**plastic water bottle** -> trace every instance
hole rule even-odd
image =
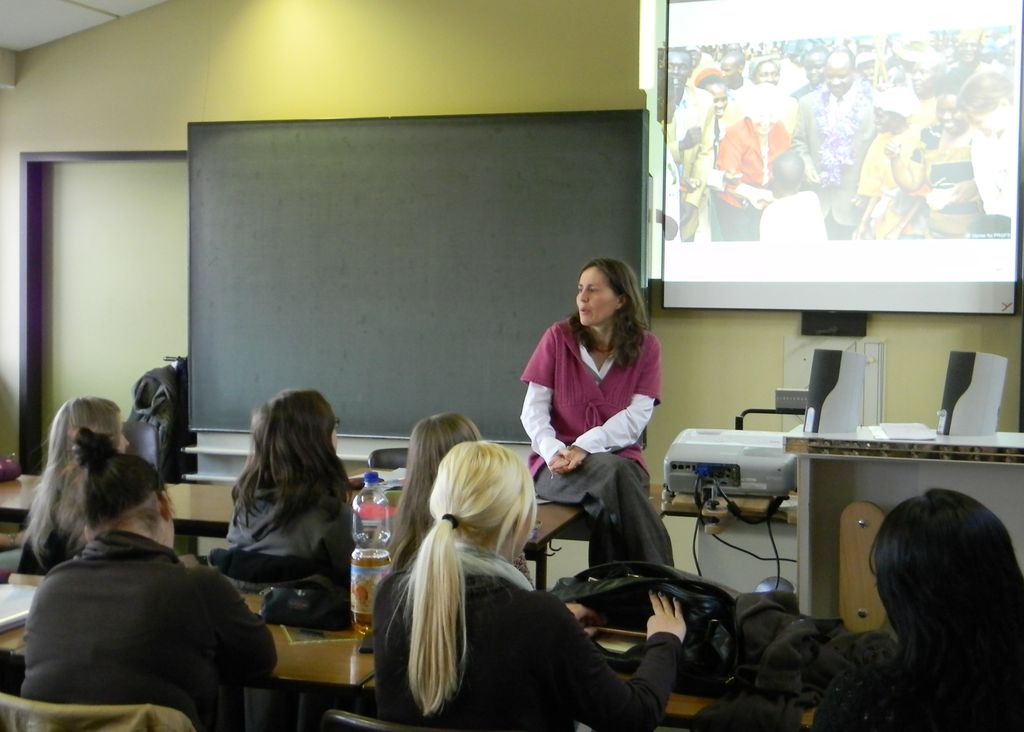
[[[358,633],[365,636],[372,628],[372,611],[377,588],[390,569],[391,558],[387,547],[391,537],[391,517],[394,510],[390,504],[384,492],[384,483],[375,471],[364,473],[364,486],[353,500],[353,535],[355,546],[351,559],[351,607],[353,626]]]

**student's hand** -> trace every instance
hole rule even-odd
[[[681,605],[678,599],[666,597],[660,593],[649,592],[653,615],[649,618],[647,626],[647,637],[649,638],[656,633],[661,632],[673,633],[682,643],[686,634],[686,626]]]
[[[902,143],[898,140],[889,140],[884,149],[884,153],[888,158],[893,159],[898,157],[902,148]]]
[[[589,636],[595,635],[598,627],[606,625],[606,620],[604,616],[592,609],[578,603],[566,603],[566,607],[581,624],[585,633]]]
[[[812,168],[808,167],[805,172],[805,178],[807,182],[813,185],[820,185],[820,178],[817,172]]]

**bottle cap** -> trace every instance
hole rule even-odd
[[[379,475],[376,471],[368,471],[364,473],[363,479],[364,485],[369,484],[375,483],[382,482]]]

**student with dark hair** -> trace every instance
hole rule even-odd
[[[74,439],[77,462],[86,469],[81,484],[86,544],[79,558],[54,567],[36,593],[26,627],[26,677],[20,693],[26,698],[57,703],[100,704],[155,704],[183,711],[200,731],[213,725],[219,683],[239,684],[268,674],[277,662],[272,637],[261,619],[249,610],[235,589],[215,569],[184,567],[173,552],[172,505],[154,468],[139,457],[119,454],[109,438],[82,427]]]
[[[394,528],[392,544],[392,571],[400,571],[407,568],[413,561],[416,551],[433,525],[429,510],[430,495],[440,462],[452,447],[463,442],[476,441],[482,439],[478,429],[470,419],[460,414],[448,412],[427,417],[416,423],[411,434],[406,473]]]
[[[671,542],[663,522],[651,506],[649,498],[650,478],[638,443],[660,397],[661,379],[660,344],[650,330],[636,275],[628,265],[616,259],[600,258],[588,262],[580,271],[576,300],[577,310],[569,319],[555,323],[545,332],[520,377],[528,386],[520,421],[531,440],[530,468],[535,477],[537,496],[558,502],[583,504],[591,524],[590,559],[591,565],[614,560],[640,560],[672,565]]]
[[[637,672],[626,682],[610,668],[584,629],[598,618],[580,605],[570,609],[551,594],[535,591],[510,562],[524,547],[536,513],[532,481],[521,458],[504,446],[470,441],[453,447],[441,462],[429,505],[432,524],[409,570],[390,575],[381,586],[374,609],[375,690],[380,719],[447,729],[499,729],[571,731],[574,719],[601,729],[623,732],[649,732],[661,718],[676,675],[686,627],[679,601],[652,595],[644,657]]]
[[[1008,532],[1000,520],[978,501],[955,491],[934,489],[900,503],[884,520],[873,546],[872,560],[880,596],[898,641],[894,659],[878,665],[856,667],[839,675],[833,681],[815,715],[814,732],[981,732],[1024,729],[1024,582]]]
[[[348,584],[350,559],[353,548],[351,514],[347,498],[349,483],[345,468],[336,453],[337,422],[329,402],[315,390],[284,390],[256,410],[252,419],[253,450],[231,492],[236,506],[226,539],[235,551],[215,556],[214,561],[232,578],[256,583],[296,579],[313,574],[324,574],[343,586]]]

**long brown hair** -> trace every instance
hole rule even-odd
[[[254,411],[251,425],[254,450],[249,457],[232,491],[237,513],[257,513],[259,500],[273,500],[275,507],[271,528],[283,527],[319,503],[322,497],[329,496],[343,500],[348,486],[348,478],[342,462],[337,456],[333,440],[337,423],[331,406],[321,394],[314,390],[284,390]]]
[[[636,275],[630,266],[620,260],[609,258],[597,258],[590,261],[581,268],[580,275],[589,268],[596,268],[604,275],[614,293],[625,298],[625,302],[615,313],[610,347],[614,350],[616,363],[625,366],[632,365],[639,358],[646,332],[649,328],[649,322]],[[581,324],[577,310],[569,318],[570,326],[577,342],[589,350],[594,346],[593,338],[589,330]]]
[[[415,425],[411,434],[406,476],[396,518],[394,546],[392,553],[392,566],[394,571],[399,571],[411,565],[420,544],[434,523],[429,510],[429,499],[440,462],[452,447],[460,443],[480,440],[481,436],[477,427],[469,418],[460,414],[448,412],[425,417]]]

